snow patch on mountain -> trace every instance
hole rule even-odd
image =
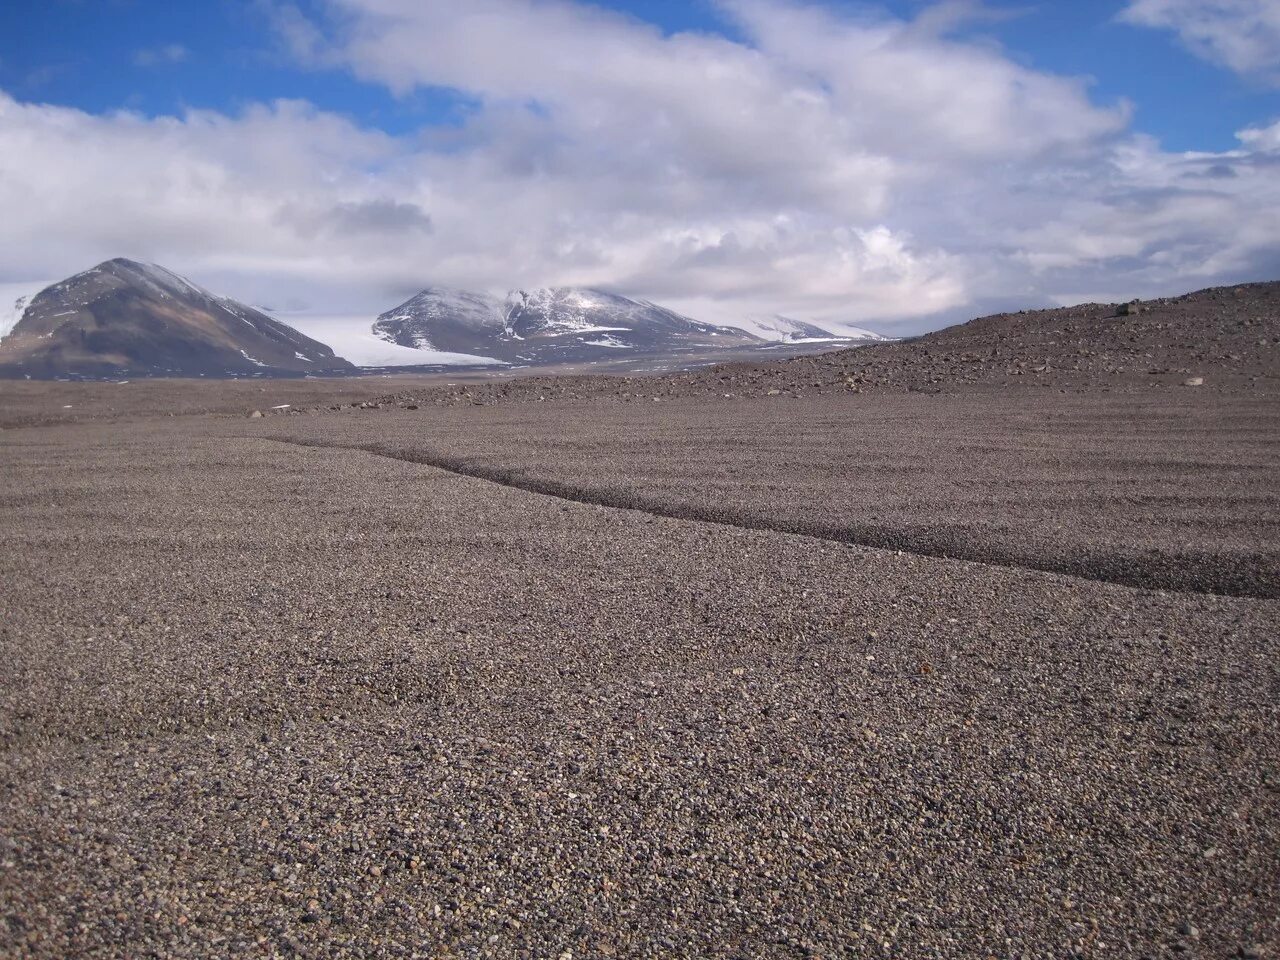
[[[287,322],[305,335],[330,347],[337,354],[359,367],[383,367],[436,365],[455,366],[505,365],[501,361],[490,357],[429,349],[417,349],[396,344],[373,334],[367,316],[288,315]]]
[[[830,323],[828,325],[832,332],[844,338],[883,342],[888,342],[896,339],[882,335],[868,329],[854,325],[839,323]]]
[[[516,318],[529,318],[529,329],[551,336],[571,334],[583,334],[626,330],[631,328],[601,325],[597,320],[602,311],[618,311],[619,301],[610,302],[594,291],[565,288],[546,288],[530,291],[511,291],[504,304],[504,316],[508,329],[514,328]]]
[[[779,315],[757,315],[743,318],[736,324],[766,340],[782,343],[819,343],[853,339],[882,341],[886,338],[867,329],[850,325],[826,322],[820,324]]]
[[[500,299],[483,293],[477,293],[449,287],[433,286],[425,289],[401,306],[396,317],[388,319],[403,319],[450,320],[463,323],[478,329],[503,325],[505,314],[504,302]]]
[[[20,320],[31,302],[38,294],[51,285],[47,282],[28,282],[26,283],[0,283],[0,340],[8,336]]]
[[[619,349],[631,349],[633,345],[622,342],[611,336],[605,336],[595,340],[582,340],[584,345],[601,347]]]

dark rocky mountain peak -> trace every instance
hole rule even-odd
[[[0,376],[14,377],[214,376],[334,374],[355,369],[329,348],[252,307],[212,293],[173,272],[156,265],[117,257],[52,285],[30,298],[10,333],[0,343]]]

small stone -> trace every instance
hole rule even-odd
[[[1194,387],[1203,385],[1205,381],[1203,377],[1191,377],[1182,381],[1182,385],[1188,387]]]
[[[771,389],[767,391],[767,396],[776,396],[781,395],[782,391],[778,389]]]
[[[251,419],[256,419],[263,418],[264,415],[261,410],[253,410],[247,417]]]

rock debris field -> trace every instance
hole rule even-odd
[[[515,382],[500,403],[456,403],[459,387],[400,381],[390,394],[375,381],[268,386],[234,411],[169,413],[173,385],[124,385],[107,412],[99,385],[0,386],[64,423],[25,414],[0,434],[0,749],[0,955],[7,957],[1280,957],[1280,603],[1276,583],[1280,487],[1280,410],[1266,346],[1240,360],[1172,374],[1157,387],[1102,370],[1055,386],[949,383],[942,397],[886,387],[830,390],[733,398],[625,380],[562,397]],[[665,402],[619,403],[620,393],[657,393]]]

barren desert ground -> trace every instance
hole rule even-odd
[[[880,387],[851,390],[843,372],[803,394],[793,386],[681,390],[678,378],[492,392],[403,379],[199,384],[200,410],[182,383],[6,385],[0,495],[0,744],[0,952],[7,956],[914,957],[1269,957],[1280,947],[1280,408],[1266,364],[1251,376],[1190,388],[1168,378],[953,385],[939,395]]]

